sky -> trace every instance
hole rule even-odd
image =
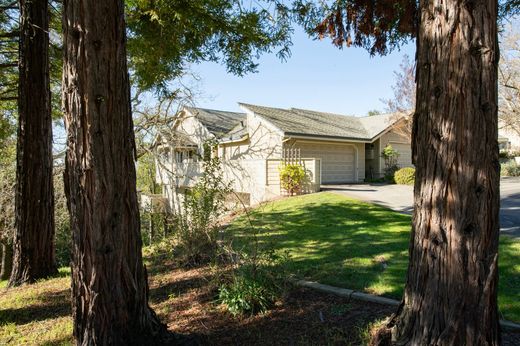
[[[215,63],[204,63],[192,66],[193,71],[200,76],[199,91],[202,95],[194,99],[197,107],[231,111],[240,111],[238,102],[283,108],[301,108],[333,113],[364,116],[371,110],[385,111],[385,104],[380,100],[394,97],[392,87],[395,82],[394,71],[398,70],[404,54],[413,59],[415,55],[415,43],[412,42],[384,57],[371,57],[366,50],[359,48],[345,48],[341,50],[333,46],[329,40],[312,40],[301,30],[296,30],[293,38],[292,55],[284,63],[273,54],[263,55],[259,60],[258,72],[241,77],[226,73],[225,66]]]

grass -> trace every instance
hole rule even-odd
[[[14,344],[21,345],[72,345],[72,324],[70,304],[70,278],[66,277],[67,272],[63,269],[63,277],[43,280],[35,284],[11,289],[7,291],[0,291],[0,345]]]
[[[252,211],[250,215],[254,225],[261,229],[258,235],[259,242],[280,251],[287,251],[290,256],[289,270],[298,277],[318,281],[322,283],[359,290],[399,299],[402,295],[406,277],[411,217],[397,213],[382,207],[354,200],[332,193],[319,193],[285,199],[266,204]],[[502,236],[500,243],[500,258],[499,307],[504,319],[520,322],[520,242]],[[246,239],[251,236],[247,218],[241,217],[233,222],[228,229],[235,237],[235,242],[238,246],[249,243]]]

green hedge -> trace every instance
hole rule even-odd
[[[394,173],[394,179],[397,184],[404,185],[413,185],[415,181],[415,168],[410,167],[406,167],[398,170]]]

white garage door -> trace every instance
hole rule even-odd
[[[397,143],[390,142],[389,144],[397,151],[398,151],[400,155],[399,154],[398,163],[399,167],[413,167],[411,157],[411,144],[407,144]]]
[[[304,143],[296,145],[302,150],[300,154],[302,158],[321,158],[321,173],[322,183],[338,183],[355,182],[356,178],[355,173],[355,150],[353,146],[341,144],[319,144]]]

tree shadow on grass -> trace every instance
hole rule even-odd
[[[395,213],[378,206],[345,200],[337,202],[307,203],[295,208],[277,208],[253,213],[254,225],[260,229],[257,239],[262,246],[271,247],[277,250],[290,250],[292,256],[290,268],[297,276],[359,290],[365,290],[374,285],[384,285],[385,294],[399,299],[405,282],[411,221],[409,216]],[[239,244],[243,244],[251,241],[251,229],[244,221],[231,229]]]
[[[45,292],[45,296],[38,299],[38,303],[32,304],[27,304],[23,307],[19,308],[0,308],[0,325],[11,323],[18,325],[24,324],[36,321],[42,321],[70,315],[71,314],[70,297],[70,291],[67,289],[59,291]]]

